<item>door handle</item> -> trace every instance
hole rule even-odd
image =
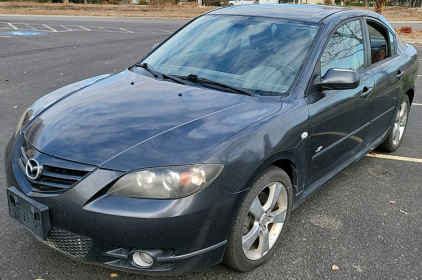
[[[373,88],[371,87],[366,87],[366,85],[363,89],[363,91],[360,96],[362,98],[366,100],[367,100],[372,93],[373,92]]]
[[[398,80],[402,80],[401,79],[404,74],[404,71],[398,70],[396,77]]]

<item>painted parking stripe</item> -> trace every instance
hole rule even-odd
[[[113,32],[107,29],[112,27],[98,27],[104,31],[109,32]]]
[[[147,33],[156,34],[158,33],[149,30],[143,29],[136,29]]]
[[[412,106],[416,105],[417,106],[422,106],[422,104],[416,103],[412,103]]]
[[[87,31],[91,31],[91,30],[82,26],[78,26],[82,29],[83,29]]]
[[[416,158],[404,157],[398,156],[394,156],[382,154],[368,154],[365,156],[369,157],[378,158],[387,159],[403,161],[411,162],[422,163],[422,159]]]
[[[28,28],[33,30],[35,31],[37,30],[33,27],[27,24],[25,24]]]
[[[120,30],[125,31],[129,33],[135,33],[135,32],[128,30],[127,30],[123,28],[119,28]]]
[[[10,23],[7,24],[12,27],[14,29],[19,29]]]
[[[57,32],[57,30],[50,27],[44,24],[43,26],[53,31],[53,32]]]
[[[0,29],[12,29],[8,23],[4,22],[0,22]]]
[[[69,31],[73,31],[73,30],[65,26],[61,25],[59,26],[63,27],[65,30]]]

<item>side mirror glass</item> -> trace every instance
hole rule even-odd
[[[321,78],[320,83],[320,88],[328,90],[339,90],[354,89],[358,87],[360,83],[360,78],[358,72],[354,70],[332,68],[328,70],[326,74]]]

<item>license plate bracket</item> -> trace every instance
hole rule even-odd
[[[44,240],[46,240],[51,227],[49,216],[49,210],[48,206],[42,204],[26,196],[22,193],[15,187],[11,187],[7,189],[8,206],[9,210],[9,215],[16,220],[26,228],[36,235]]]

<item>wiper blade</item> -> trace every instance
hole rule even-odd
[[[159,78],[159,76],[160,76],[165,79],[169,79],[179,83],[181,84],[185,84],[185,82],[181,79],[171,75],[167,74],[165,74],[155,71],[150,64],[146,63],[140,63],[142,64],[137,64],[135,65],[143,68],[152,74],[155,78]]]
[[[158,78],[158,73],[147,63],[140,63],[142,64],[137,64],[135,65],[143,68],[149,72],[156,78]]]
[[[169,79],[170,79],[181,84],[186,84],[183,80],[179,78],[172,75],[160,73],[164,78]]]
[[[206,84],[214,85],[225,89],[228,89],[234,92],[250,96],[252,95],[248,92],[238,88],[222,83],[218,82],[192,74],[191,74],[186,77],[187,80],[195,83]]]

